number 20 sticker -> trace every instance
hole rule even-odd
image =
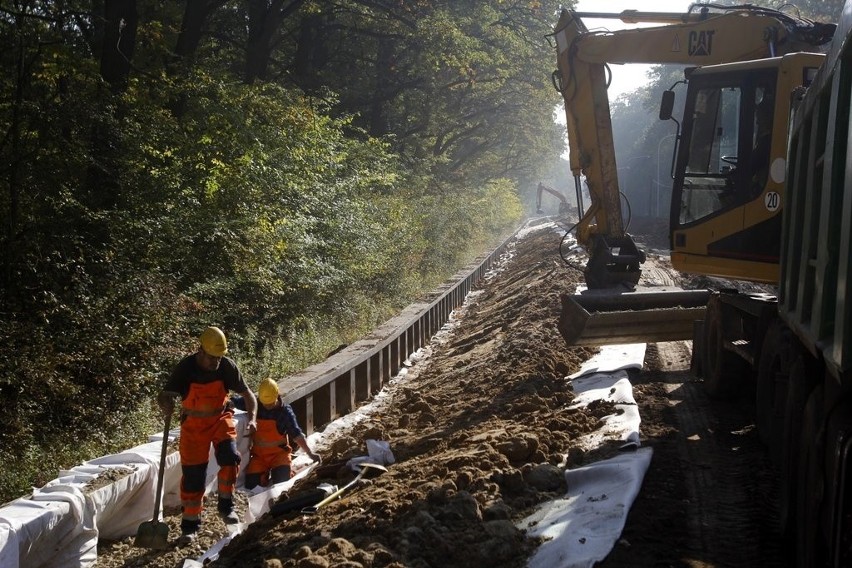
[[[780,194],[777,192],[767,192],[764,199],[765,203],[766,210],[773,212],[779,209],[781,203],[780,200]]]

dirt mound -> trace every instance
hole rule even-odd
[[[593,410],[568,410],[574,395],[564,378],[593,352],[582,348],[568,349],[556,329],[560,293],[573,291],[581,275],[563,265],[556,253],[561,234],[545,228],[522,239],[504,269],[476,293],[458,327],[447,341],[435,347],[427,362],[414,367],[393,395],[395,403],[383,414],[358,426],[348,439],[360,441],[377,436],[390,443],[397,461],[388,472],[311,516],[295,514],[278,518],[264,517],[232,541],[213,566],[277,565],[288,566],[461,566],[481,565],[522,566],[537,543],[527,539],[513,524],[539,502],[564,494],[565,488],[559,466],[570,453],[571,459],[582,463],[583,453],[572,449],[572,440],[599,427],[600,416]],[[347,458],[352,443],[337,444],[339,455],[326,455],[327,462]],[[307,488],[328,480],[314,477],[303,482]]]
[[[353,567],[420,566],[465,567],[473,565],[523,566],[536,544],[513,524],[542,502],[565,494],[562,469],[602,458],[601,452],[592,456],[573,446],[575,439],[600,427],[601,418],[614,410],[601,404],[578,410],[569,409],[574,394],[564,377],[574,372],[597,350],[567,347],[556,327],[562,293],[571,293],[583,276],[560,260],[558,249],[562,233],[550,227],[534,231],[517,242],[504,267],[472,293],[455,330],[431,346],[431,355],[388,388],[393,403],[336,440],[324,440],[324,465],[292,489],[289,498],[328,482],[340,486],[353,479],[350,471],[341,467],[349,457],[364,455],[366,438],[389,441],[396,460],[388,471],[320,509],[316,515],[289,514],[261,517],[230,543],[211,566],[346,566]],[[101,544],[97,566],[177,566],[186,558],[196,558],[226,533],[218,519],[205,509],[204,532],[192,548],[157,551],[134,550],[131,540]],[[178,536],[179,511],[166,511],[172,539]]]

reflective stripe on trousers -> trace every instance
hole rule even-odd
[[[196,520],[200,518],[206,483],[206,473],[211,445],[216,449],[220,442],[236,441],[236,427],[232,412],[227,412],[218,416],[210,418],[187,417],[182,424],[179,444],[181,463],[184,468],[184,474],[181,481],[181,500],[183,507],[183,520]],[[218,479],[218,490],[220,498],[231,498],[239,469],[239,455],[236,456],[236,463],[224,463],[220,453],[216,451],[216,459],[219,466]],[[193,470],[192,476],[201,476],[199,480],[187,478],[187,470]],[[203,466],[194,469],[190,466]]]

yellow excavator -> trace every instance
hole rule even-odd
[[[831,39],[835,26],[792,17],[779,11],[748,5],[729,7],[694,3],[687,13],[644,12],[629,10],[616,14],[563,10],[554,31],[558,68],[553,75],[554,87],[563,95],[567,124],[570,166],[577,188],[586,183],[591,201],[576,227],[577,242],[589,255],[584,271],[587,290],[563,297],[559,329],[569,345],[593,345],[692,339],[695,322],[702,320],[711,295],[709,290],[637,289],[645,256],[625,229],[607,91],[609,65],[630,63],[686,65],[694,82],[700,80],[707,88],[691,90],[678,139],[681,146],[689,145],[690,155],[677,164],[671,213],[672,265],[682,271],[725,278],[777,283],[783,185],[779,171],[783,170],[787,118],[790,111],[790,93],[811,78],[824,57],[819,51]],[[583,18],[617,18],[624,22],[659,24],[648,27],[611,31],[589,31]],[[667,91],[660,114],[671,116],[674,91]],[[748,61],[734,72],[722,65]]]
[[[536,214],[543,214],[542,203],[543,193],[546,192],[557,198],[559,201],[558,215],[563,215],[568,213],[570,207],[567,199],[564,194],[554,188],[543,183],[539,182],[537,189],[536,204]]]
[[[559,69],[553,80],[565,99],[573,174],[578,184],[584,175],[591,193],[591,207],[582,220],[576,238],[591,254],[586,270],[587,292],[564,296],[559,328],[568,343],[648,342],[692,338],[694,367],[709,395],[719,399],[739,397],[753,401],[756,429],[779,473],[778,520],[791,567],[852,567],[852,182],[852,0],[847,0],[837,25],[815,23],[751,5],[724,7],[701,4],[682,16],[623,12],[622,20],[657,21],[668,25],[610,33],[586,31],[581,18],[601,15],[563,11],[556,30]],[[636,285],[644,257],[623,228],[605,82],[605,65],[624,62],[686,63],[686,95],[678,128],[670,214],[671,264],[681,271],[739,281],[768,283],[777,286],[777,295],[730,290],[668,291],[647,295],[639,291],[617,292]],[[664,92],[660,119],[673,119],[674,90]],[[680,338],[669,328],[680,321]]]

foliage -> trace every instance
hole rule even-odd
[[[7,403],[7,427],[1,435],[3,498],[13,498],[60,468],[137,443],[158,425],[153,399],[173,363],[195,347],[197,332],[211,322],[226,328],[235,356],[251,382],[298,370],[358,336],[451,274],[516,227],[524,212],[521,197],[559,159],[562,132],[551,120],[557,95],[548,83],[555,56],[543,37],[550,32],[557,3],[530,1],[372,3],[361,0],[280,3],[217,1],[196,12],[187,4],[132,0],[101,2],[23,0],[0,4],[0,59],[3,63],[0,144],[0,210],[4,229],[0,237],[0,342],[0,394]]]

